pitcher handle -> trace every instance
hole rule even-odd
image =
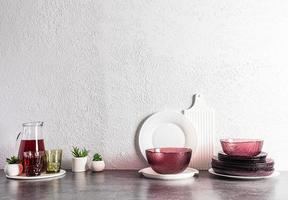
[[[16,140],[17,142],[19,138],[22,133],[23,132],[19,132],[16,138]]]

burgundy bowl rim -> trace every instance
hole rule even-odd
[[[146,154],[147,152],[151,153],[155,153],[168,154],[176,154],[187,153],[191,152],[192,154],[192,149],[187,147],[161,147],[159,148],[153,148],[147,149],[145,150]],[[184,151],[172,152],[158,152],[154,151],[157,149],[181,149]]]
[[[265,141],[262,139],[249,139],[233,138],[229,138],[227,139],[220,139],[220,142],[223,143],[256,143],[260,142],[262,143]]]

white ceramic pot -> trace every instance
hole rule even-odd
[[[9,176],[17,176],[21,174],[23,170],[23,168],[22,164],[7,164],[4,169],[5,174]]]
[[[92,171],[99,172],[104,170],[105,168],[105,163],[102,159],[102,161],[92,161],[91,167]]]
[[[75,172],[85,172],[87,168],[87,163],[88,159],[87,156],[85,157],[73,157],[72,160],[72,171]]]

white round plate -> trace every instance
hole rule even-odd
[[[187,168],[184,172],[177,174],[160,174],[156,172],[150,167],[139,170],[138,173],[140,173],[144,175],[142,176],[153,179],[170,180],[176,180],[190,178],[194,176],[195,174],[199,174],[199,171],[195,169],[191,168]]]
[[[272,174],[268,176],[238,176],[228,175],[216,173],[211,167],[208,171],[211,174],[218,176],[230,178],[239,179],[250,180],[265,179],[275,177],[279,175],[280,173],[276,171]]]
[[[23,180],[34,180],[47,179],[63,176],[66,172],[66,171],[61,169],[59,173],[41,173],[41,175],[39,176],[30,176],[30,177],[25,175],[25,173],[21,174],[23,175],[17,176],[10,176],[6,175],[6,177],[10,179]]]
[[[139,148],[143,156],[147,161],[145,150],[150,148],[171,147],[187,147],[192,149],[192,155],[196,151],[197,145],[197,135],[194,127],[190,120],[183,115],[179,112],[171,111],[162,111],[164,112],[159,112],[151,116],[145,121],[140,130],[138,140]]]

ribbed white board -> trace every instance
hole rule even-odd
[[[192,106],[188,109],[183,111],[184,115],[192,122],[194,127],[195,127],[198,138],[198,143],[197,150],[192,153],[191,167],[201,170],[208,170],[211,165],[211,158],[214,152],[214,143],[215,123],[214,110],[208,106],[202,96],[203,95],[195,94],[193,98]]]

